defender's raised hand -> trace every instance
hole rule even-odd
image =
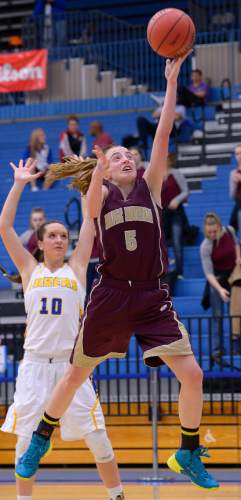
[[[10,162],[10,166],[11,166],[14,172],[14,181],[18,183],[20,183],[24,185],[42,176],[42,172],[34,173],[36,168],[36,160],[33,159],[29,157],[24,166],[23,160],[20,160],[18,166],[17,166],[12,162]]]

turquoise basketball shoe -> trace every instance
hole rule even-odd
[[[27,450],[19,460],[16,466],[15,475],[21,479],[25,479],[27,480],[33,477],[38,469],[39,463],[42,458],[50,453],[52,448],[50,439],[47,440],[39,434],[34,432],[29,446]]]
[[[209,457],[208,453],[208,449],[201,446],[192,452],[189,450],[184,449],[180,449],[169,458],[167,462],[168,467],[173,471],[177,473],[181,473],[186,475],[193,483],[202,488],[211,490],[219,487],[219,483],[209,474],[205,467],[200,458],[202,456]]]

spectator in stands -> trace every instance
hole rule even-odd
[[[183,105],[187,108],[193,106],[204,106],[208,98],[209,94],[209,87],[207,83],[203,81],[202,71],[200,69],[196,69],[191,72],[191,84],[187,87],[180,87],[178,90],[178,104]]]
[[[137,125],[138,135],[137,137],[131,136],[125,136],[122,142],[123,146],[129,148],[136,145],[142,150],[147,158],[148,145],[148,141],[149,137],[154,138],[160,116],[161,117],[162,105],[156,108],[152,114],[154,120],[152,121],[143,116],[137,117]],[[194,127],[193,122],[188,118],[186,118],[186,112],[185,107],[181,105],[176,106],[175,118],[173,128],[169,138],[173,139],[179,142],[188,142],[192,135]]]
[[[136,165],[137,173],[137,179],[140,179],[143,175],[144,174],[147,162],[144,162],[143,157],[141,150],[137,147],[130,147],[129,150],[132,154]]]
[[[40,226],[46,222],[46,218],[45,213],[43,208],[39,207],[35,207],[31,209],[30,218],[30,223],[29,228],[25,232],[20,235],[20,239],[23,245],[34,257],[38,249],[37,232],[40,227]]]
[[[56,46],[62,46],[66,45],[66,25],[65,16],[66,0],[35,0],[35,6],[33,12],[33,16],[35,23],[37,34],[38,45],[41,47],[50,48]]]
[[[201,259],[203,270],[207,280],[207,284],[205,288],[202,304],[205,309],[211,306],[213,318],[212,325],[213,346],[212,346],[214,358],[219,357],[223,347],[222,342],[222,321],[219,319],[223,316],[224,308],[224,303],[228,303],[230,298],[230,286],[228,280],[236,264],[241,264],[240,252],[240,248],[233,229],[231,226],[224,227],[218,215],[210,212],[206,214],[204,221],[204,234],[205,238],[201,245],[200,249]]]
[[[37,160],[36,167],[36,171],[42,172],[42,176],[41,179],[38,179],[38,186],[44,185],[42,186],[45,188],[43,181],[48,169],[48,165],[53,162],[53,158],[51,149],[46,142],[46,136],[44,130],[41,128],[37,128],[32,131],[29,144],[25,150],[23,154],[23,160],[26,161],[30,157]],[[38,188],[34,179],[31,183],[31,187],[32,191],[38,191]]]
[[[59,148],[60,152],[60,160],[63,161],[64,157],[74,155],[81,156],[85,157],[87,153],[87,147],[86,140],[84,134],[80,130],[78,117],[75,115],[70,115],[68,119],[68,126],[66,130],[60,134],[60,140]]]
[[[183,203],[187,200],[189,192],[186,180],[182,173],[177,169],[174,168],[176,161],[176,153],[169,153],[167,165],[167,174],[163,181],[162,188],[161,197],[163,209],[163,223],[165,238],[170,241],[173,247],[175,259],[176,272],[179,279],[183,279],[183,236],[185,228],[187,224],[187,219],[183,205]]]
[[[98,121],[92,121],[90,125],[90,135],[94,137],[95,138],[92,145],[92,150],[97,144],[101,149],[105,149],[112,145],[113,145],[113,140],[111,136],[111,135],[104,131],[102,123]]]
[[[241,239],[241,145],[238,145],[235,149],[235,154],[237,165],[236,169],[232,170],[230,174],[230,179],[229,183],[230,191],[230,196],[235,202],[235,204],[231,214],[230,223],[235,229],[239,231],[239,235]]]

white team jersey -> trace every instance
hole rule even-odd
[[[25,307],[27,318],[27,325],[24,349],[28,351],[33,351],[41,355],[45,355],[49,357],[66,354],[72,350],[78,330],[80,314],[83,309],[85,296],[85,290],[78,281],[73,271],[69,265],[65,264],[55,272],[51,272],[43,263],[37,265],[32,274],[26,291],[24,295]]]

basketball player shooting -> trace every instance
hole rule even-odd
[[[80,332],[71,357],[71,364],[62,379],[57,385],[47,406],[45,414],[32,438],[30,446],[18,463],[16,470],[19,476],[27,478],[35,474],[40,459],[48,448],[51,435],[56,424],[68,407],[76,391],[97,365],[107,358],[125,356],[131,335],[135,332],[138,343],[142,349],[145,363],[150,366],[158,366],[164,363],[173,371],[181,385],[179,400],[179,413],[181,428],[181,447],[168,460],[168,465],[174,472],[186,474],[194,484],[206,489],[213,489],[219,486],[215,479],[209,474],[201,460],[201,456],[207,456],[207,449],[199,445],[199,429],[202,411],[202,384],[203,374],[192,352],[187,331],[184,326],[177,318],[164,277],[167,270],[167,258],[161,230],[161,219],[162,215],[160,194],[163,178],[166,172],[169,136],[173,126],[176,101],[177,81],[181,66],[189,53],[166,63],[165,74],[167,85],[163,108],[155,136],[149,165],[140,181],[136,181],[136,167],[131,153],[122,146],[111,147],[105,155],[99,148],[94,148],[98,161],[80,162],[70,158],[66,167],[66,172],[71,166],[76,176],[73,184],[86,194],[86,202],[89,215],[95,222],[99,246],[101,250],[99,271],[101,276],[92,289],[91,296],[86,308]],[[57,165],[55,171],[60,178],[69,174],[59,171],[65,167]]]

